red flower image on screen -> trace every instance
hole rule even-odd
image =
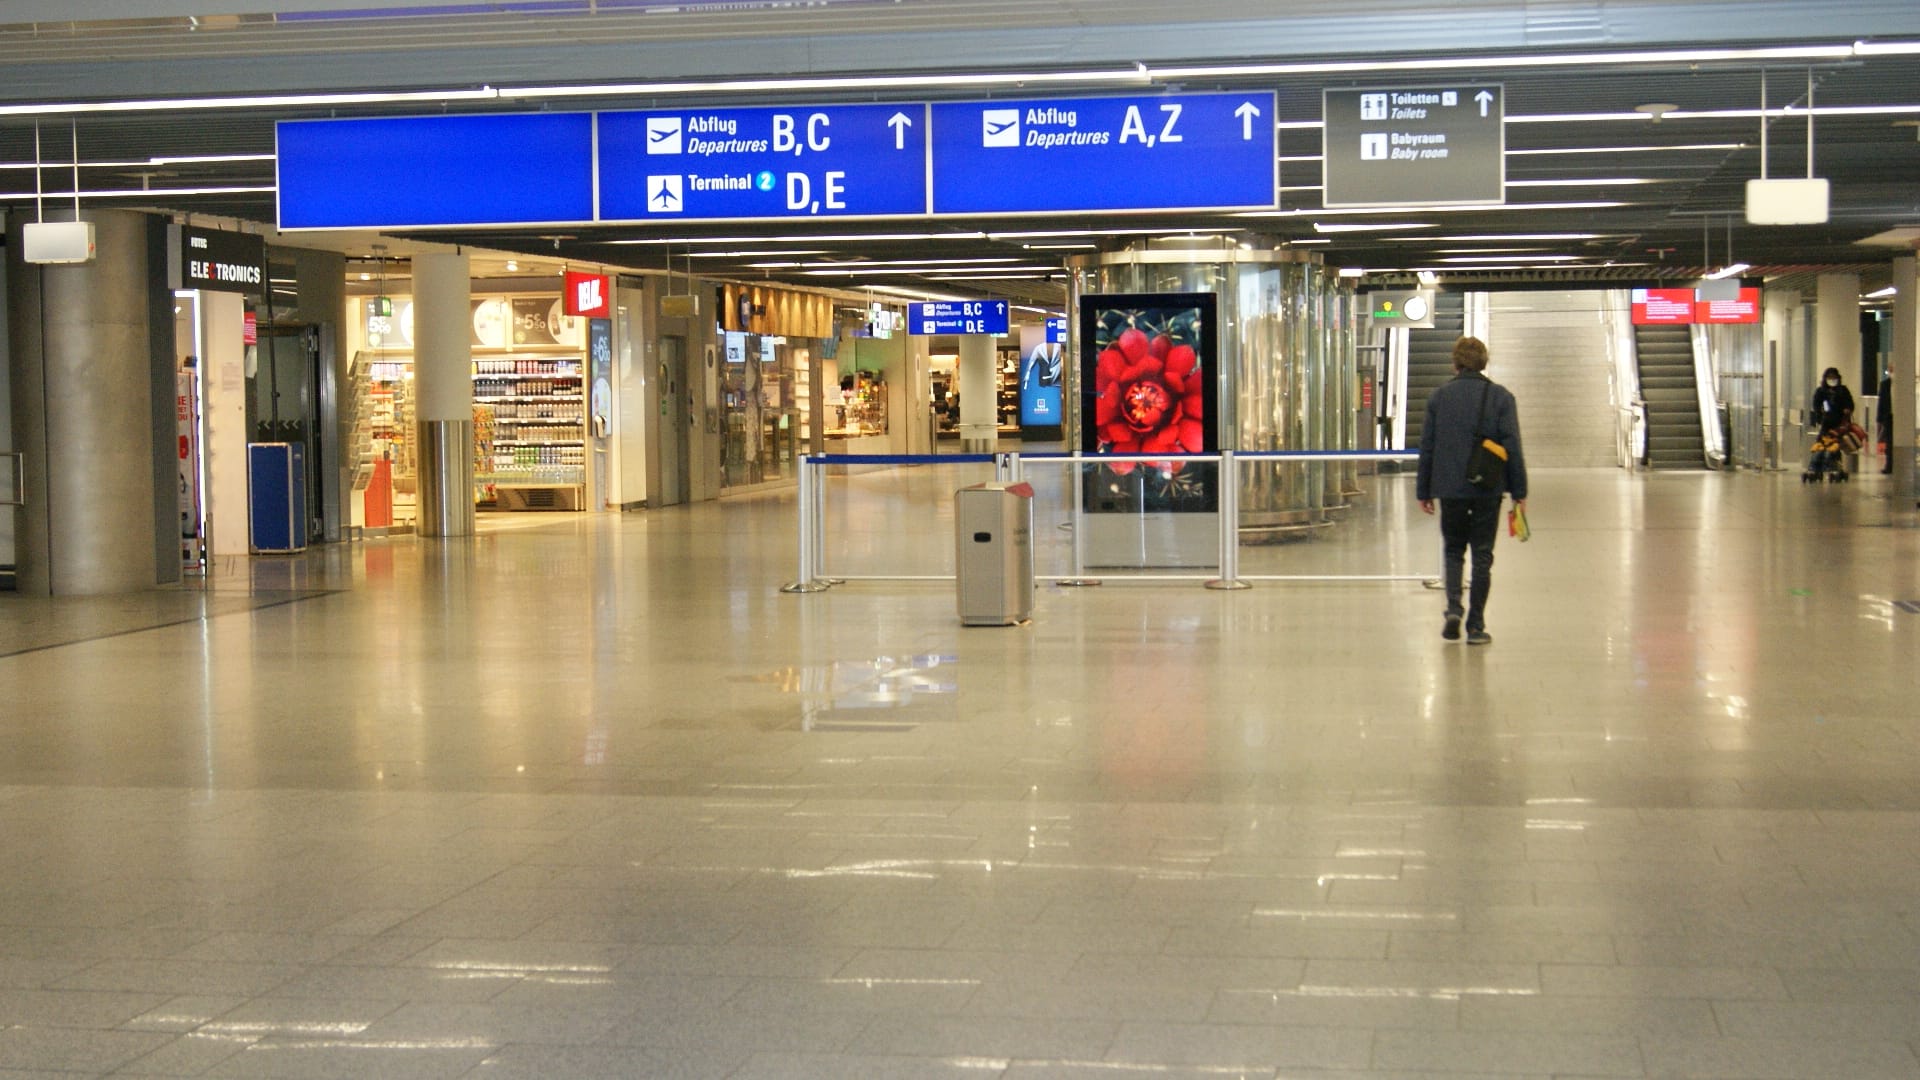
[[[1204,407],[1206,379],[1194,344],[1200,313],[1192,310],[1170,314],[1162,312],[1109,312],[1101,321],[1094,385],[1099,451],[1116,454],[1199,453],[1205,450]],[[1121,474],[1131,471],[1132,463],[1114,462],[1110,468]],[[1179,470],[1172,462],[1163,467],[1170,472]]]

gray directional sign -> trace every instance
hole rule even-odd
[[[1323,92],[1324,150],[1323,165],[1324,207],[1451,205],[1504,202],[1504,92],[1501,84],[1455,84],[1427,87],[1328,89]]]

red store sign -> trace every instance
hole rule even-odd
[[[611,276],[569,271],[564,276],[563,310],[566,315],[593,318],[606,318],[611,316]]]

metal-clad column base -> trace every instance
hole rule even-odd
[[[422,420],[417,423],[418,440],[417,489],[417,533],[427,537],[465,537],[474,534],[475,516],[473,492],[473,433],[471,420]]]

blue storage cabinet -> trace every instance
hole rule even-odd
[[[306,545],[304,447],[297,443],[254,443],[248,445],[248,471],[251,550],[256,553],[291,553],[303,551]]]

